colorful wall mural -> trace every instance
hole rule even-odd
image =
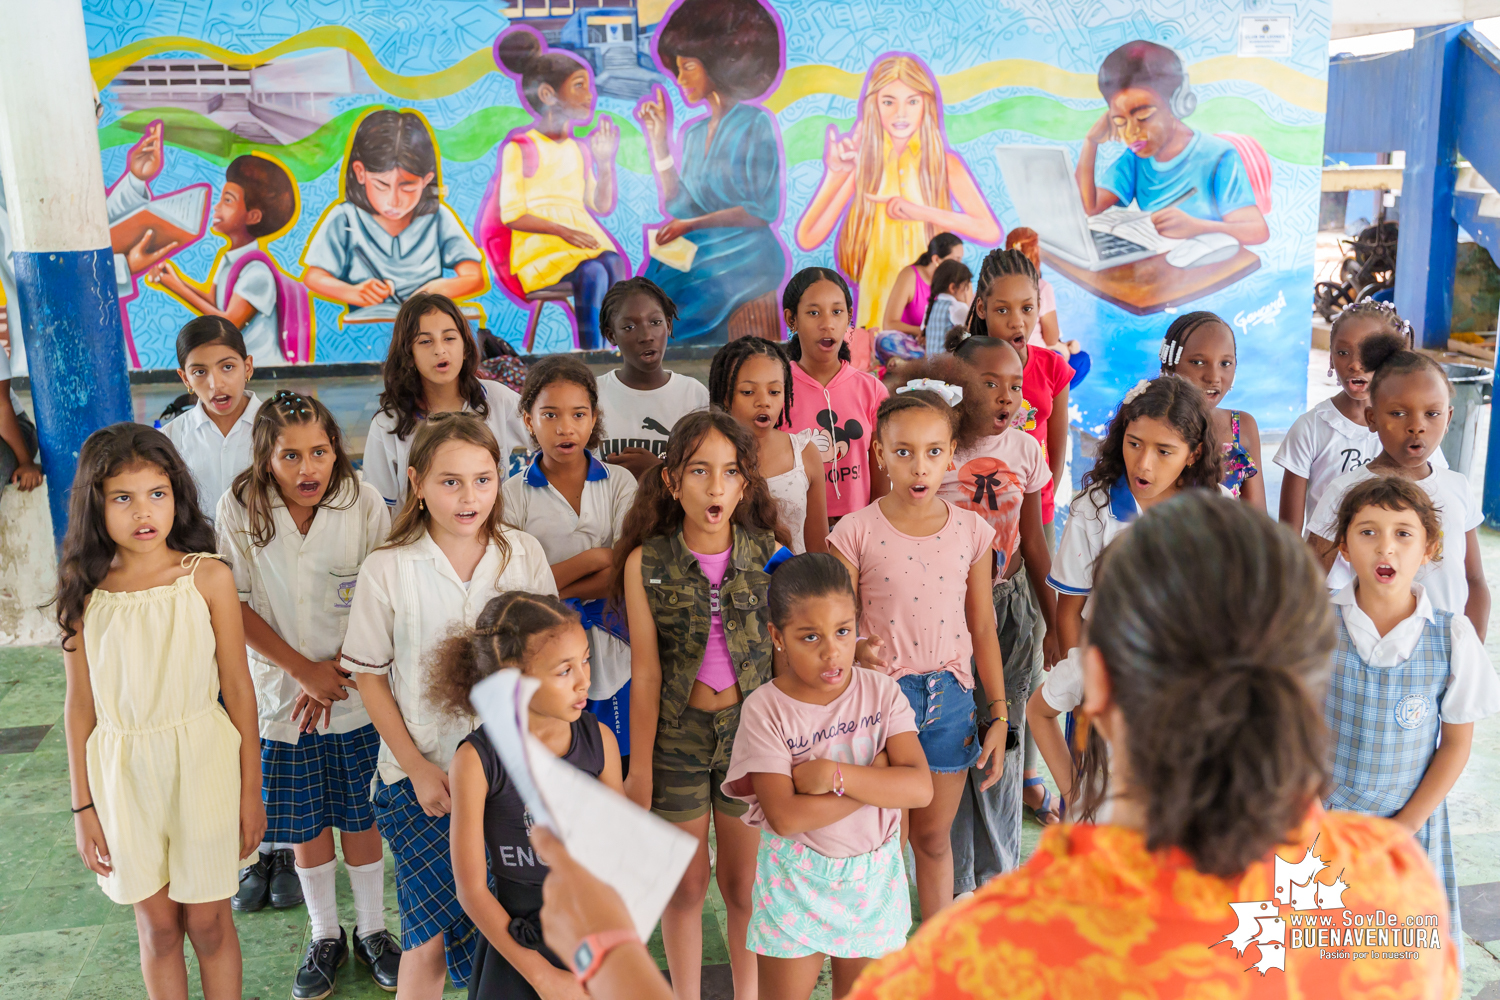
[[[1214,309],[1232,323],[1241,344],[1236,399],[1268,428],[1285,427],[1302,408],[1325,101],[1329,0],[1085,0],[1079,1],[723,0],[350,0],[164,3],[85,0],[117,273],[134,365],[172,368],[174,331],[194,313],[221,311],[243,327],[258,364],[380,360],[400,301],[424,287],[460,300],[471,317],[523,349],[541,353],[601,347],[597,307],[610,281],[644,272],[680,304],[679,343],[711,345],[737,335],[780,331],[779,289],[793,270],[812,264],[837,267],[857,290],[859,325],[880,328],[897,277],[940,231],[963,238],[972,267],[1014,227],[1036,229],[1062,332],[1092,353],[1094,370],[1072,395],[1084,431],[1101,426],[1127,386],[1154,370],[1159,336],[1179,309]]]

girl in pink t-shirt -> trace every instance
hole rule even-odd
[[[1043,446],[1053,480],[1042,489],[1042,522],[1050,529],[1054,521],[1055,505],[1054,492],[1065,468],[1068,431],[1068,394],[1074,371],[1058,353],[1047,349],[1033,349],[1027,344],[1040,319],[1040,273],[1021,250],[993,250],[985,259],[979,275],[966,331],[952,333],[946,346],[950,353],[970,337],[988,337],[1012,343],[1022,362],[1025,403],[1034,414],[1024,420],[1021,427]]]
[[[880,672],[855,668],[857,606],[848,574],[838,560],[824,553],[793,557],[778,569],[769,586],[769,632],[777,650],[784,652],[787,671],[745,698],[724,792],[749,804],[743,822],[762,830],[746,946],[756,953],[761,996],[809,998],[827,955],[832,957],[833,997],[843,997],[866,964],[903,947],[910,924],[910,906],[898,834],[902,809],[924,807],[932,797],[931,775],[918,738],[915,715],[897,683]]]
[[[937,492],[957,447],[970,445],[994,421],[988,398],[945,382],[928,378],[908,381],[877,412],[875,458],[889,473],[893,488],[883,499],[841,520],[828,537],[830,546],[855,580],[866,641],[860,642],[860,661],[895,678],[916,712],[920,742],[933,772],[934,794],[930,806],[910,811],[910,836],[916,859],[916,881],[924,919],[930,919],[953,899],[953,856],[949,837],[970,766],[987,767],[986,787],[1000,780],[1007,729],[1003,674],[991,596],[991,548],[995,531],[980,514],[943,501]],[[981,741],[978,730],[971,659],[991,702],[978,708],[989,729]]]
[[[886,492],[890,484],[870,459],[876,410],[888,394],[884,385],[871,374],[852,368],[850,349],[844,339],[852,327],[852,297],[843,277],[828,269],[813,267],[797,272],[783,292],[784,319],[792,336],[787,345],[794,389],[788,432],[811,431],[824,463],[828,517],[831,525],[844,515],[860,509]]]

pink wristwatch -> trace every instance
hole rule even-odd
[[[581,984],[587,982],[597,973],[606,955],[617,946],[621,944],[640,941],[634,930],[617,929],[590,935],[581,940],[574,953],[573,962],[576,977]]]

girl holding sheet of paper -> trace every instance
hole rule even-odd
[[[529,843],[533,820],[514,781],[509,778],[496,749],[481,726],[459,745],[448,771],[452,796],[451,855],[458,900],[481,933],[468,986],[470,1000],[534,1000],[579,995],[583,990],[561,959],[543,944],[539,921],[546,868]],[[490,599],[470,631],[445,643],[434,660],[429,697],[456,718],[471,718],[470,695],[476,683],[504,668],[516,668],[542,682],[527,706],[527,730],[555,755],[617,791],[621,789],[621,760],[614,734],[584,708],[590,683],[589,642],[576,613],[556,597],[511,591]]]

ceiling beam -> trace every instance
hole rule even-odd
[[[1407,0],[1333,0],[1331,37],[1335,39],[1500,16],[1500,0],[1424,0],[1420,4]]]

